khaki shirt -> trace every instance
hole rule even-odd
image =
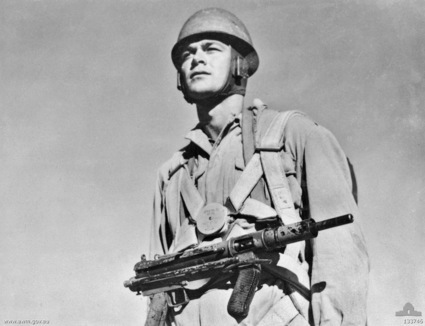
[[[302,187],[290,187],[296,207],[300,207],[304,216],[310,217],[318,221],[350,213],[354,216],[355,223],[322,232],[311,243],[307,256],[311,256],[310,263],[312,296],[311,307],[315,325],[366,325],[366,304],[369,264],[364,238],[359,223],[361,218],[351,192],[352,186],[351,176],[346,157],[335,138],[329,131],[304,116],[294,116],[288,122],[284,132],[284,145],[285,153],[283,157],[285,170],[294,169],[297,182]],[[216,202],[224,204],[244,168],[240,122],[237,116],[223,131],[213,146],[204,132],[198,127],[188,133],[186,137],[198,149],[192,173],[194,182],[206,203]],[[150,251],[151,255],[168,253],[174,246],[173,241],[181,222],[180,215],[180,206],[179,173],[174,173],[184,162],[184,149],[177,153],[159,169],[154,200],[151,246]]]

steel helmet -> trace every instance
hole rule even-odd
[[[199,11],[193,14],[184,24],[179,34],[177,41],[172,50],[172,60],[177,70],[179,70],[179,61],[180,47],[184,44],[207,38],[218,40],[230,45],[239,53],[244,57],[248,65],[248,75],[250,76],[254,74],[258,68],[259,62],[258,54],[254,48],[252,41],[247,29],[241,20],[231,13],[223,9],[217,8],[207,8]]]

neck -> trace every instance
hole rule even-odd
[[[244,97],[239,94],[233,94],[223,100],[219,102],[208,101],[196,104],[199,122],[203,125],[204,131],[209,137],[215,141],[222,130],[232,118],[242,112],[243,104]]]

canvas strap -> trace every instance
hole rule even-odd
[[[269,125],[264,135],[257,140],[256,150],[260,152],[262,166],[274,207],[278,215],[284,224],[289,224],[297,222],[301,220],[295,209],[288,181],[283,167],[282,158],[280,154],[284,145],[284,129],[290,117],[300,113],[296,111],[286,111],[278,114]],[[309,288],[309,278],[307,272],[299,262],[299,258],[303,251],[305,244],[302,242],[298,242],[287,245],[284,253],[280,259],[278,265],[293,272],[297,275],[299,281],[304,287]],[[289,295],[294,305],[304,317],[308,318],[308,300],[301,295],[298,291],[294,291]],[[288,285],[291,290],[296,290],[296,289]]]
[[[230,212],[253,216],[259,218],[278,216],[284,224],[291,224],[301,220],[295,209],[288,181],[284,169],[280,153],[283,149],[284,139],[284,129],[291,116],[301,113],[294,111],[287,111],[276,114],[273,110],[271,114],[266,111],[261,113],[259,124],[255,127],[262,130],[256,130],[255,144],[255,150],[240,177],[229,195],[226,205]],[[287,246],[283,255],[279,262],[279,266],[291,271],[297,275],[299,281],[305,288],[309,289],[309,278],[306,270],[302,268],[299,262],[299,257],[303,250],[304,243],[298,242]],[[182,171],[181,182],[181,196],[192,220],[196,223],[196,218],[205,203],[189,175],[188,171]],[[274,209],[258,200],[249,197],[262,179],[264,175],[273,204]],[[290,295],[292,301],[299,311],[306,316],[309,302],[295,290]],[[258,128],[266,123],[268,128]],[[246,151],[244,147],[244,155]]]
[[[245,165],[247,165],[251,160],[254,154],[255,150],[255,136],[257,133],[257,117],[262,114],[266,107],[262,102],[258,100],[254,100],[254,106],[245,108],[242,113],[242,133],[243,153]],[[268,204],[270,206],[271,202],[266,193],[266,188],[264,179],[260,177],[258,181],[254,186],[250,194],[250,198],[257,200],[262,203]]]

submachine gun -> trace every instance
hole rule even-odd
[[[154,296],[159,294],[168,293],[162,296],[171,307],[186,304],[189,300],[186,289],[190,290],[199,286],[199,281],[204,284],[212,281],[214,276],[230,273],[238,275],[233,288],[233,292],[228,304],[228,313],[237,320],[241,320],[247,316],[249,308],[259,281],[261,270],[261,265],[271,264],[271,259],[261,259],[256,255],[266,252],[276,252],[291,243],[308,240],[317,237],[319,231],[321,231],[353,222],[353,216],[349,214],[317,222],[310,218],[296,223],[265,229],[202,247],[198,247],[175,253],[156,257],[154,260],[149,260],[143,255],[141,261],[134,266],[135,276],[124,282],[124,286],[137,293],[146,296]],[[303,296],[310,295],[308,289],[297,286],[297,281],[292,284]]]

